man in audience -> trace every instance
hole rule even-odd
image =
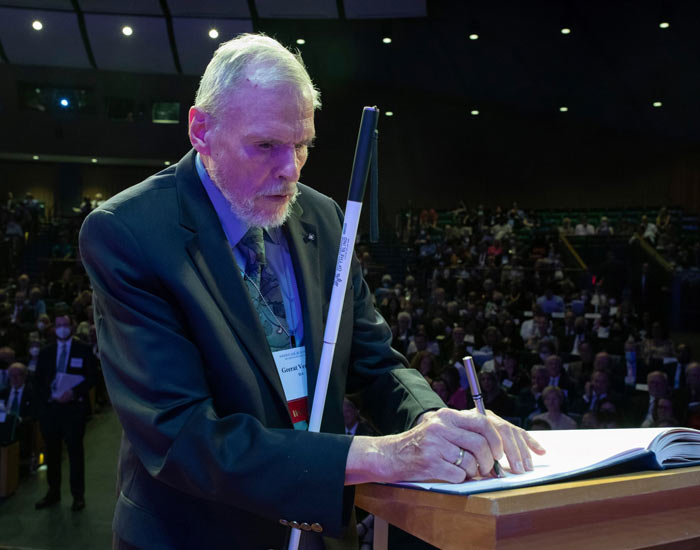
[[[542,392],[548,384],[549,378],[549,373],[547,369],[544,365],[534,365],[531,369],[530,373],[532,382],[530,387],[522,390],[518,396],[516,402],[516,414],[522,418],[526,418],[534,413],[543,413],[546,409],[542,400]]]
[[[4,423],[0,424],[0,442],[7,441],[20,441],[20,459],[28,460],[31,448],[33,435],[33,421],[36,415],[36,401],[31,383],[27,383],[28,373],[27,367],[18,361],[8,367],[9,386],[0,392],[0,401],[4,401],[8,415]]]
[[[636,427],[651,427],[655,424],[654,412],[657,408],[659,399],[664,398],[670,398],[670,390],[666,373],[661,371],[653,371],[647,374],[647,392],[639,392],[632,400],[627,403],[626,410],[629,417],[629,425]]]
[[[580,223],[576,225],[574,233],[577,236],[586,236],[595,234],[595,229],[593,225],[589,223],[586,216],[582,216]]]
[[[562,313],[564,312],[564,300],[559,296],[554,294],[551,286],[548,286],[543,295],[537,298],[537,304],[545,315],[550,315],[555,312]]]
[[[673,390],[675,390],[685,386],[685,370],[692,360],[692,354],[690,346],[686,343],[681,343],[675,348],[676,352],[676,362],[667,367],[666,362],[664,365],[664,370],[667,374],[669,378],[669,382]]]
[[[586,383],[584,392],[575,410],[577,413],[582,414],[588,411],[598,411],[603,401],[609,401],[617,406],[621,398],[612,392],[611,385],[610,374],[608,370],[596,369],[591,376],[590,381]]]
[[[83,442],[86,419],[89,412],[89,391],[96,383],[96,367],[91,348],[72,338],[73,324],[69,315],[57,315],[53,324],[57,342],[43,349],[40,353],[36,374],[37,405],[41,431],[46,445],[47,481],[50,488],[45,496],[35,504],[36,509],[46,508],[59,502],[61,498],[61,453],[62,441],[66,444],[70,466],[70,487],[73,498],[72,511],[79,511],[85,507],[84,453]]]
[[[673,402],[676,408],[676,412],[675,416],[686,425],[690,425],[690,418],[696,416],[700,411],[700,363],[696,362],[692,362],[687,365],[685,375],[686,382],[685,386],[673,392]]]
[[[562,389],[563,398],[562,403],[565,411],[568,403],[571,403],[575,398],[575,387],[574,383],[569,377],[566,371],[563,369],[561,356],[556,355],[550,355],[545,361],[545,367],[547,368],[549,375],[548,385]]]

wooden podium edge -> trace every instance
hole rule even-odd
[[[452,495],[412,489],[370,484],[357,487],[356,502],[358,506],[441,548],[536,548],[562,536],[560,543],[572,548],[571,537],[586,541],[580,548],[590,548],[594,541],[600,543],[617,533],[624,533],[625,541],[641,540],[645,544],[661,544],[700,536],[700,495],[700,466],[660,472],[645,472],[472,495]],[[628,546],[618,539],[615,548],[642,548],[647,546]],[[673,525],[683,532],[678,537],[668,530],[668,525]],[[599,540],[597,533],[605,533],[605,538]]]

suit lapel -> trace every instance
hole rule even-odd
[[[323,336],[324,328],[321,296],[320,269],[318,245],[318,237],[316,226],[303,220],[301,216],[303,209],[296,203],[294,209],[284,227],[295,272],[304,323],[304,339],[307,350],[307,379],[309,412],[311,409],[323,342]]]
[[[221,226],[217,215],[196,173],[194,162],[194,152],[190,151],[178,164],[176,170],[176,180],[180,210],[180,224],[193,232],[192,236],[186,243],[186,249],[207,288],[228,322],[230,327],[237,337],[240,346],[248,352],[252,363],[258,366],[268,379],[280,399],[286,404],[284,393],[275,364],[264,333],[258,322],[249,322],[258,316],[253,307],[239,269],[236,264],[229,244]]]

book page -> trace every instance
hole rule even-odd
[[[440,483],[401,483],[402,486],[412,486],[436,491],[465,494],[512,488],[540,483],[612,464],[623,458],[628,459],[643,453],[657,435],[668,430],[668,428],[576,430],[559,430],[530,432],[544,447],[548,452],[543,456],[532,454],[534,470],[520,475],[511,473],[505,456],[500,462],[506,477],[498,479],[489,478],[470,480],[460,484]]]

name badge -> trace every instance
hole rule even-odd
[[[83,359],[81,358],[71,358],[70,363],[70,367],[75,368],[82,368],[83,364]]]
[[[308,395],[305,346],[273,352],[273,356],[284,391],[290,415],[294,424],[294,429],[307,429],[309,416],[308,411]]]

